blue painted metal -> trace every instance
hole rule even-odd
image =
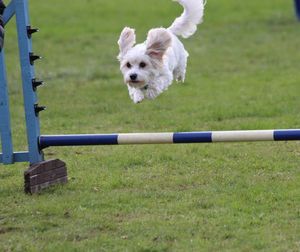
[[[44,136],[40,136],[39,141],[41,150],[42,149],[52,146],[76,146],[97,145],[117,145],[118,143],[118,135],[116,134],[104,134],[94,135],[87,134],[83,135],[64,135]]]
[[[12,0],[6,7],[4,12],[3,15],[4,24],[8,23],[11,18],[12,18],[15,13],[15,9],[14,0]]]
[[[176,143],[208,143],[212,142],[212,132],[184,132],[180,133],[174,133],[173,138],[173,142]]]
[[[2,159],[1,163],[8,164],[12,164],[13,162],[13,148],[11,132],[11,126],[10,117],[9,102],[8,93],[7,82],[5,64],[4,55],[4,51],[3,49],[1,53],[0,51],[0,124],[1,142],[3,155],[2,153]]]
[[[4,153],[0,153],[0,163],[7,164],[11,164],[17,162],[29,162],[29,152],[13,152],[12,136],[11,131],[10,113],[9,106],[9,101],[6,72],[5,60],[4,53],[4,49],[0,54],[0,125],[2,152]],[[11,1],[9,5],[6,8],[3,15],[5,24],[12,18],[15,13],[15,2]]]
[[[300,0],[295,0],[295,7],[297,16],[300,21]]]
[[[29,152],[15,152],[14,155],[14,162],[28,162],[29,160]]]
[[[274,140],[277,141],[287,141],[296,140],[300,140],[300,130],[296,129],[294,130],[275,130],[274,133]]]
[[[0,122],[2,153],[0,153],[0,163],[9,164],[16,162],[26,162],[35,163],[43,160],[43,154],[39,151],[38,140],[40,133],[39,119],[35,112],[35,105],[37,102],[37,96],[32,87],[32,81],[35,77],[34,66],[30,64],[30,60],[29,56],[32,51],[32,47],[31,40],[27,33],[27,28],[30,24],[28,9],[28,0],[12,0],[5,9],[3,16],[5,25],[15,14],[16,16],[16,22],[17,28],[19,49],[23,88],[24,104],[26,122],[28,146],[28,152],[13,152],[9,107],[6,72],[4,57],[4,51],[0,55]]]
[[[29,153],[27,152],[17,152],[13,153],[13,161],[16,162],[28,162],[29,158]],[[4,163],[3,160],[3,154],[0,153],[0,164],[3,163]]]
[[[27,132],[27,136],[29,155],[29,163],[35,163],[43,161],[43,154],[40,152],[38,144],[38,139],[40,135],[40,126],[39,119],[35,112],[35,104],[37,104],[37,96],[32,86],[32,81],[35,77],[34,66],[30,64],[30,53],[32,53],[32,45],[31,40],[28,36],[27,32],[27,28],[30,24],[28,8],[28,0],[14,0],[17,29],[19,48],[20,60],[22,77],[23,89],[24,104],[26,123]]]

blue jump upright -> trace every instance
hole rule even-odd
[[[45,108],[38,105],[37,89],[43,82],[38,80],[35,73],[34,65],[36,60],[41,58],[33,52],[32,45],[32,36],[38,29],[31,28],[28,9],[28,0],[12,0],[5,9],[3,15],[4,24],[6,25],[12,17],[16,16],[16,21],[18,40],[24,103],[24,108],[28,148],[24,151],[15,151],[12,141],[12,137],[8,89],[8,84],[5,61],[5,49],[0,50],[0,132],[2,152],[0,154],[0,164],[12,164],[16,162],[26,162],[30,163],[29,169],[24,173],[25,181],[25,192],[34,193],[53,184],[67,182],[67,174],[65,163],[59,160],[52,160],[44,161],[43,150],[48,147],[65,146],[102,145],[147,144],[176,144],[199,143],[261,141],[289,141],[300,140],[300,129],[274,130],[210,131],[166,133],[149,133],[103,134],[59,135],[40,135],[40,126],[39,113]],[[295,5],[298,17],[300,18],[300,0],[295,0]]]
[[[1,75],[0,80],[0,106],[1,120],[0,127],[1,131],[2,153],[0,155],[0,162],[7,164],[11,164],[17,162],[30,162],[31,164],[39,162],[43,160],[43,156],[39,149],[37,142],[40,132],[38,113],[37,97],[36,92],[33,88],[33,84],[35,79],[34,62],[37,56],[33,53],[32,49],[31,34],[35,30],[31,29],[28,10],[28,0],[12,0],[6,8],[3,15],[4,23],[5,25],[14,15],[16,18],[17,31],[19,48],[19,54],[21,69],[25,116],[26,120],[26,128],[28,147],[28,151],[14,152],[13,149],[10,121],[9,100],[7,88],[8,85],[6,75],[6,71],[4,53],[4,48],[0,54],[0,71]]]

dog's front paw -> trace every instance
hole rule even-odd
[[[135,104],[140,103],[144,100],[145,97],[142,91],[138,89],[130,87],[129,85],[128,88],[130,97]]]
[[[134,96],[133,99],[132,99],[135,104],[141,103],[144,99],[144,97],[140,96],[136,95],[138,96]]]
[[[134,92],[130,94],[130,96],[132,100],[135,104],[141,103],[144,99],[144,97],[143,93],[139,92]]]

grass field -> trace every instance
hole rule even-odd
[[[67,162],[70,181],[66,186],[48,189],[39,195],[29,196],[23,193],[23,173],[27,165],[0,166],[0,251],[300,251],[300,142],[266,143],[246,143],[224,144],[94,147],[68,148],[50,148],[45,151],[46,159],[59,158]],[[34,51],[44,56],[44,60],[36,64],[37,77],[44,79],[48,84],[38,90],[40,103],[48,108],[41,116],[42,134],[138,132],[292,128],[299,128],[300,54],[300,25],[293,14],[293,2],[284,0],[247,1],[225,0],[208,0],[205,21],[195,36],[184,42],[190,56],[186,83],[182,85],[174,84],[156,100],[134,105],[129,98],[127,90],[123,84],[116,57],[118,50],[116,42],[124,25],[136,27],[139,43],[144,40],[148,29],[157,26],[169,26],[182,9],[170,0],[113,0],[56,0],[48,1],[30,0],[31,22],[42,30],[34,38]],[[14,141],[16,150],[26,150],[24,120],[14,21],[7,26],[6,51]]]

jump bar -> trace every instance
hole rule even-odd
[[[288,129],[286,130],[253,130],[231,131],[212,131],[188,132],[166,133],[138,133],[116,134],[93,134],[71,135],[44,135],[39,137],[39,145],[41,150],[53,146],[76,146],[99,145],[113,145],[136,144],[168,144],[201,143],[224,142],[241,142],[264,141],[285,141],[300,140],[300,129]]]

